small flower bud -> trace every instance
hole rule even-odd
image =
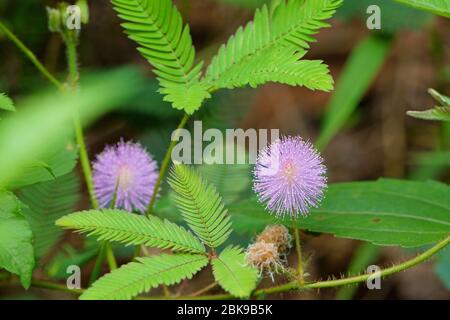
[[[289,233],[289,231],[285,226],[281,225],[270,225],[265,228],[265,230],[257,237],[256,241],[259,242],[273,243],[277,248],[280,254],[284,254],[288,253],[291,246],[292,237]]]
[[[78,0],[76,3],[76,5],[80,8],[81,14],[81,22],[84,24],[88,24],[89,20],[89,8],[86,0]]]
[[[261,274],[266,273],[270,275],[273,280],[273,274],[277,274],[284,270],[284,268],[277,247],[272,243],[268,243],[261,241],[262,242],[257,242],[249,246],[246,251],[246,260],[249,265],[258,269],[259,269]]]
[[[60,9],[50,8],[52,7],[46,7],[47,11],[48,21],[48,25],[49,31],[54,32],[60,32],[63,30],[61,29],[62,23],[62,17]]]

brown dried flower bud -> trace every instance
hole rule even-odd
[[[269,243],[262,241],[253,244],[248,247],[246,251],[246,260],[249,265],[259,269],[261,274],[266,273],[270,275],[273,280],[273,274],[279,273],[284,269],[281,258],[279,254],[278,249],[273,243]]]
[[[277,247],[279,254],[284,254],[288,253],[291,246],[292,237],[291,236],[288,229],[282,225],[270,225],[265,228],[265,230],[257,237],[256,242],[261,242],[272,243]]]

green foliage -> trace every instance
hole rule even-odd
[[[323,149],[344,124],[357,107],[366,93],[382,66],[390,49],[390,40],[377,36],[370,36],[364,40],[354,49],[345,66],[340,78],[337,83],[337,87],[328,106],[320,135],[317,142],[318,149]]]
[[[67,272],[67,268],[74,265],[82,267],[93,259],[99,252],[99,243],[93,239],[92,240],[88,239],[85,243],[83,248],[78,250],[73,247],[69,244],[65,244],[45,267],[48,276],[53,278],[62,280],[66,280],[68,275]]]
[[[194,67],[195,53],[188,26],[183,26],[182,17],[170,0],[112,0],[115,9],[121,18],[127,22],[122,24],[131,39],[138,43],[140,52],[154,68],[162,87],[161,92],[166,95],[165,100],[171,102],[175,108],[184,110],[188,113],[192,113],[200,107],[203,100],[211,96],[204,86],[198,81],[201,74],[202,62]]]
[[[162,254],[162,255],[145,258],[137,258],[138,262],[132,262],[113,271],[94,283],[93,286],[84,292],[80,299],[85,300],[123,300],[130,299],[141,293],[146,292],[162,284],[169,285],[173,285],[178,283],[183,279],[187,278],[189,279],[209,262],[206,256],[200,255],[190,255],[186,254],[172,255]]]
[[[255,288],[258,280],[258,270],[255,269],[246,265],[245,256],[241,249],[234,247],[227,247],[218,257],[213,259],[211,263],[213,268],[213,273],[216,280],[224,289],[233,295],[240,298],[248,297]]]
[[[222,196],[224,204],[229,204],[235,202],[247,194],[250,189],[251,183],[251,166],[248,164],[218,164],[208,165],[204,164],[198,168],[200,174],[208,179],[211,184],[215,186],[218,192]]]
[[[324,64],[319,60],[300,60],[306,53],[306,51],[298,52],[296,48],[283,48],[275,47],[270,50],[268,49],[262,54],[256,56],[242,65],[238,64],[230,69],[230,72],[224,73],[220,78],[215,81],[215,86],[219,88],[234,88],[243,87],[247,84],[254,88],[268,82],[276,82],[293,86],[304,86],[312,90],[318,89],[325,91],[329,91],[333,89],[333,79],[329,73],[328,66]]]
[[[176,200],[178,207],[182,213],[183,217],[190,227],[205,244],[214,248],[219,246],[225,242],[232,231],[230,219],[220,197],[215,188],[211,185],[193,169],[183,165],[174,165],[171,171],[171,176],[169,183],[176,194]]]
[[[432,151],[430,152],[420,153],[414,156],[413,161],[414,165],[418,167],[411,172],[410,173],[409,178],[415,180],[425,180],[436,179],[446,171],[450,166],[448,159],[450,159],[450,151]]]
[[[2,93],[0,93],[0,110],[12,111],[12,112],[16,111],[13,102],[6,94]]]
[[[35,264],[34,257],[34,253],[32,243],[33,236],[30,225],[22,214],[22,209],[23,205],[20,202],[12,193],[4,191],[0,191],[0,268],[3,268],[12,273],[19,275],[22,284],[26,289],[30,286],[33,269]]]
[[[281,1],[271,14],[266,5],[256,12],[254,19],[244,28],[239,28],[236,33],[229,40],[227,44],[222,46],[207,70],[205,80],[211,89],[240,87],[247,84],[255,87],[260,84],[270,81],[286,83],[293,85],[304,85],[315,89],[328,90],[332,89],[332,80],[328,73],[327,66],[322,66],[320,61],[312,62],[300,62],[299,60],[304,54],[304,49],[310,48],[308,43],[314,41],[313,35],[317,33],[319,28],[329,26],[322,21],[331,18],[342,2],[341,0],[323,0],[309,1],[293,0],[291,1]],[[312,81],[312,77],[318,77],[317,82]],[[302,74],[307,70],[306,74]]]
[[[62,230],[55,226],[55,221],[64,215],[73,211],[79,199],[79,183],[78,178],[74,173],[70,173],[54,180],[35,184],[21,190],[19,194],[19,198],[26,206],[23,210],[23,214],[30,224],[34,235],[34,245],[35,255],[39,258],[46,254],[51,247],[59,240],[62,234]]]
[[[431,12],[435,14],[450,18],[450,2],[447,0],[395,0],[398,2],[408,5],[417,9],[418,9]]]
[[[435,107],[431,109],[424,111],[409,111],[406,113],[410,116],[420,119],[427,120],[450,121],[450,98],[446,96],[441,94],[433,89],[429,89],[429,93],[434,97],[436,101],[440,103],[440,106]]]
[[[142,245],[164,249],[170,249],[174,251],[197,253],[204,253],[205,249],[198,239],[189,232],[173,223],[166,220],[165,221],[153,216],[148,217],[133,214],[120,210],[92,210],[82,212],[74,213],[61,218],[56,222],[58,226],[77,230],[79,232],[97,236],[99,240],[114,241],[127,245]]]
[[[372,30],[372,32],[379,33],[390,36],[402,31],[413,30],[420,30],[426,27],[432,20],[433,16],[430,14],[413,9],[391,0],[359,0],[355,1],[345,1],[342,7],[338,11],[336,17],[345,19],[351,21],[358,17],[362,24],[366,25],[367,20],[369,16],[367,12],[369,6],[374,5],[379,6],[381,13],[381,30]]]
[[[6,187],[25,171],[27,167],[34,166],[38,160],[50,152],[67,137],[65,133],[72,129],[73,121],[73,113],[76,109],[84,123],[88,123],[97,117],[108,111],[115,105],[119,104],[134,93],[136,89],[136,85],[140,80],[140,75],[135,70],[122,69],[101,73],[83,83],[83,90],[71,93],[62,93],[48,92],[32,97],[20,105],[18,113],[0,122],[0,136],[3,137],[0,147],[0,188]]]
[[[416,247],[436,242],[448,235],[450,231],[450,186],[436,182],[417,182],[385,179],[374,182],[361,182],[343,183],[331,185],[320,208],[311,210],[309,217],[299,218],[297,222],[300,228],[316,232],[331,233],[338,237],[342,237],[367,241],[379,245],[396,245],[406,247]],[[242,233],[257,232],[261,230],[268,224],[273,223],[273,219],[255,198],[230,206],[230,210],[233,214],[233,224],[236,232]],[[289,221],[279,221],[287,225]]]
[[[62,139],[58,142],[54,144],[53,148],[40,157],[40,159],[36,159],[32,162],[21,169],[21,173],[12,181],[6,186],[10,189],[17,189],[29,186],[41,182],[50,182],[73,171],[76,165],[78,158],[78,152],[72,139],[68,138],[66,139]]]
[[[450,121],[450,107],[436,107],[434,108],[429,110],[423,111],[408,111],[408,115],[418,119],[429,120],[446,121]]]

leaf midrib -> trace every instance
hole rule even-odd
[[[220,257],[215,258],[219,261],[220,261],[229,272],[236,283],[238,288],[240,288],[241,292],[243,291],[238,278],[237,278],[232,270]]]
[[[188,247],[184,244],[181,244],[172,240],[169,240],[157,237],[158,236],[151,235],[137,231],[129,231],[131,230],[126,231],[117,228],[105,226],[101,226],[102,229],[105,229],[109,231],[125,233],[130,232],[136,235],[137,236],[148,237],[146,238],[154,239],[171,244],[171,247],[182,247],[189,252],[201,254],[205,253],[195,248]],[[82,233],[86,233],[94,231],[99,230],[99,226],[97,225],[89,225],[81,226],[79,225],[75,227],[78,229],[83,229]],[[176,251],[181,251],[178,249],[173,249]]]
[[[207,244],[212,247],[216,246],[215,245],[215,244],[212,239],[213,239],[210,231],[203,216],[202,212],[198,205],[197,201],[197,197],[191,192],[190,188],[187,187],[188,185],[188,180],[185,176],[183,180],[184,186],[186,186],[186,193],[188,193],[191,198],[196,211],[197,211],[197,214],[199,217],[204,230],[205,230],[208,238],[208,242]]]
[[[345,210],[341,211],[325,210],[327,209],[321,210],[315,209],[313,213],[324,214],[347,215],[376,215],[392,217],[400,218],[411,219],[430,222],[443,225],[450,226],[450,222],[443,221],[437,219],[420,216],[411,215],[399,213],[385,212],[381,211],[377,212],[371,211],[355,211]]]
[[[187,262],[166,268],[157,272],[152,272],[150,275],[146,274],[144,275],[138,280],[133,281],[127,285],[123,287],[115,289],[110,293],[112,294],[107,294],[106,297],[110,295],[114,295],[118,292],[122,291],[125,288],[129,288],[136,285],[137,283],[142,282],[142,278],[143,279],[149,278],[156,275],[157,274],[161,274],[169,272],[175,269],[180,268],[186,265],[192,264],[204,260],[204,257],[200,258],[199,256],[199,258],[195,260],[191,260]],[[146,264],[141,262],[134,262],[136,263],[140,263],[144,266],[146,266]],[[154,285],[151,285],[151,288],[154,288]],[[100,296],[105,297],[105,294]]]
[[[184,83],[188,85],[188,74],[185,69],[185,67],[181,62],[173,46],[172,47],[172,42],[168,39],[167,35],[161,31],[160,25],[155,21],[147,11],[143,5],[143,2],[148,0],[132,0],[137,2],[139,7],[152,23],[153,24],[157,26],[157,28],[158,32],[168,45],[169,48],[178,65],[180,70],[182,70]],[[184,29],[182,25],[182,30],[180,36],[181,37],[182,37]],[[175,10],[177,9],[172,9]]]

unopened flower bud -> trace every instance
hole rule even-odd
[[[285,226],[281,225],[270,225],[265,228],[265,230],[257,237],[256,241],[259,242],[273,243],[277,248],[280,254],[284,254],[288,253],[289,249],[291,248],[291,244],[292,238],[288,230]]]

